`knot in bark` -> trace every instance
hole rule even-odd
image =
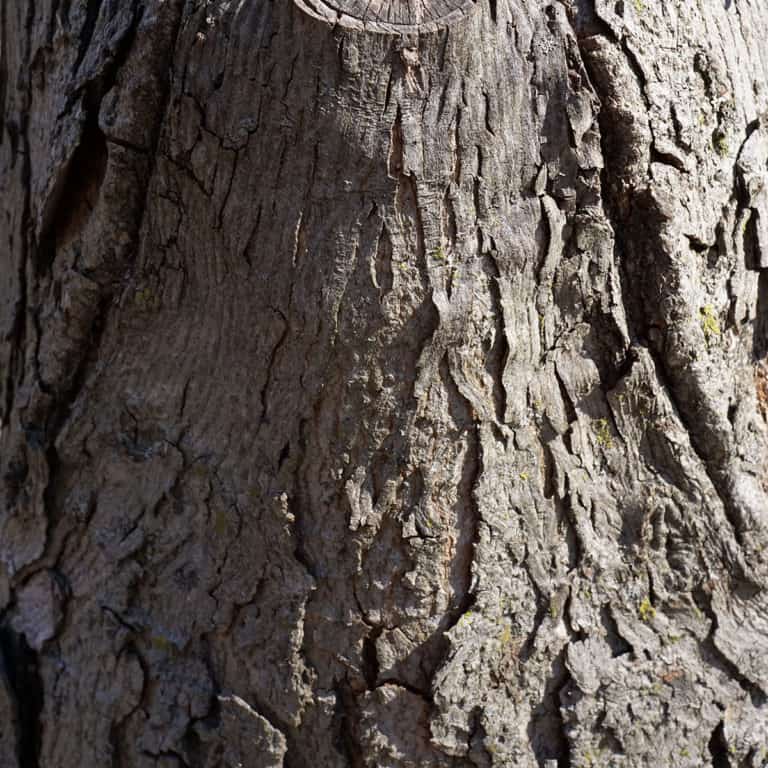
[[[299,8],[313,17],[322,19],[327,22],[363,31],[390,34],[404,34],[434,31],[459,21],[476,7],[478,0],[293,0]]]

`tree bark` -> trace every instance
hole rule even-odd
[[[565,0],[548,4],[532,0],[13,0],[0,5],[0,238],[4,280],[0,289],[0,767],[5,768],[415,767],[764,766],[768,763],[768,307],[768,13],[763,0]]]

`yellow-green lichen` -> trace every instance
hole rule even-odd
[[[645,596],[640,603],[638,610],[638,615],[642,621],[648,623],[653,620],[656,614],[656,611],[651,602],[648,596]]]
[[[139,308],[146,309],[150,307],[153,301],[153,296],[151,290],[147,288],[136,289],[134,296],[134,302]]]
[[[718,338],[721,334],[721,329],[715,311],[711,305],[706,305],[700,308],[700,319],[701,325],[706,341],[709,343]]]
[[[613,445],[611,430],[607,419],[601,418],[595,422],[594,429],[598,445],[604,448],[611,448]]]

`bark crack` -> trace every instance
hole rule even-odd
[[[17,633],[7,625],[0,627],[0,652],[4,661],[9,684],[15,698],[18,720],[17,745],[18,768],[38,768],[42,743],[42,725],[41,716],[44,704],[43,693],[44,689],[39,669],[39,656],[27,643],[25,636]]]

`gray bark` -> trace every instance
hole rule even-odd
[[[768,362],[768,13],[763,0],[562,0],[238,0],[11,0],[0,5],[0,410],[0,764],[3,768],[426,767],[761,766],[768,764]]]

